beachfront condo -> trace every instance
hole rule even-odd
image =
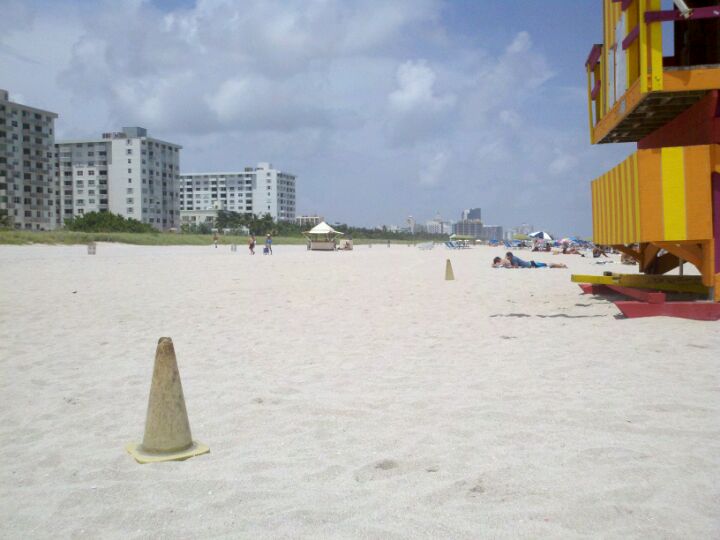
[[[8,91],[0,89],[0,218],[16,229],[37,230],[53,230],[59,225],[59,216],[56,204],[57,186],[52,166],[54,135],[54,122],[58,115],[56,113],[31,107],[10,101]]]
[[[125,127],[119,132],[104,133],[100,138],[66,141],[60,141],[55,145],[56,173],[61,191],[59,202],[62,220],[83,215],[87,213],[108,211],[149,224],[160,230],[178,228],[180,223],[178,190],[180,145],[149,137],[146,129],[139,127]]]
[[[251,213],[257,215],[270,214],[274,220],[294,220],[296,209],[296,176],[274,169],[270,163],[263,162],[254,167],[246,167],[242,172],[210,172],[181,174],[179,182],[180,190],[179,197],[181,214],[189,219],[199,211],[216,211],[223,210],[241,213]]]

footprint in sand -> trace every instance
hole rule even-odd
[[[374,462],[367,465],[356,471],[354,477],[357,482],[363,482],[381,479],[393,476],[399,473],[399,463],[390,459],[385,459],[380,461]]]

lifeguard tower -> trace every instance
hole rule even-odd
[[[638,151],[591,183],[594,243],[611,246],[638,261],[641,275],[573,276],[573,281],[586,284],[585,291],[601,292],[608,287],[635,300],[616,303],[626,316],[670,315],[702,319],[720,319],[720,127],[720,0],[602,0],[604,42],[593,46],[586,61],[590,139],[593,144],[636,142]],[[665,302],[665,291],[695,293],[706,301]],[[697,267],[701,276],[682,276],[682,265],[686,262]],[[663,45],[673,52],[663,56]]]

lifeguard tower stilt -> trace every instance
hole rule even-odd
[[[588,108],[591,143],[637,142],[637,151],[592,183],[593,235],[594,243],[611,246],[636,259],[642,275],[572,276],[573,281],[588,284],[582,288],[587,292],[613,291],[630,297],[631,301],[615,302],[628,317],[666,315],[708,320],[720,320],[720,0],[676,0],[674,9],[662,11],[660,0],[602,0],[604,19],[604,43],[594,45],[586,62],[588,85]],[[674,54],[663,57],[663,23],[672,24],[674,33]],[[686,262],[698,268],[700,276],[666,275]],[[695,300],[667,301],[664,291],[695,294]]]

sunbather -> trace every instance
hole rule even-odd
[[[518,257],[513,255],[510,251],[506,253],[506,260],[510,263],[513,268],[521,267],[522,268],[528,268],[533,267],[531,263],[523,260]]]
[[[540,262],[532,261],[528,262],[513,256],[512,253],[508,252],[509,258],[507,255],[504,260],[496,256],[493,260],[492,267],[499,268],[550,268],[554,269],[561,268],[568,268],[564,263],[552,263],[548,264]],[[518,262],[524,264],[515,264],[514,261]]]
[[[506,259],[502,259],[501,257],[495,257],[493,260],[492,267],[495,268],[513,268],[511,263]]]

